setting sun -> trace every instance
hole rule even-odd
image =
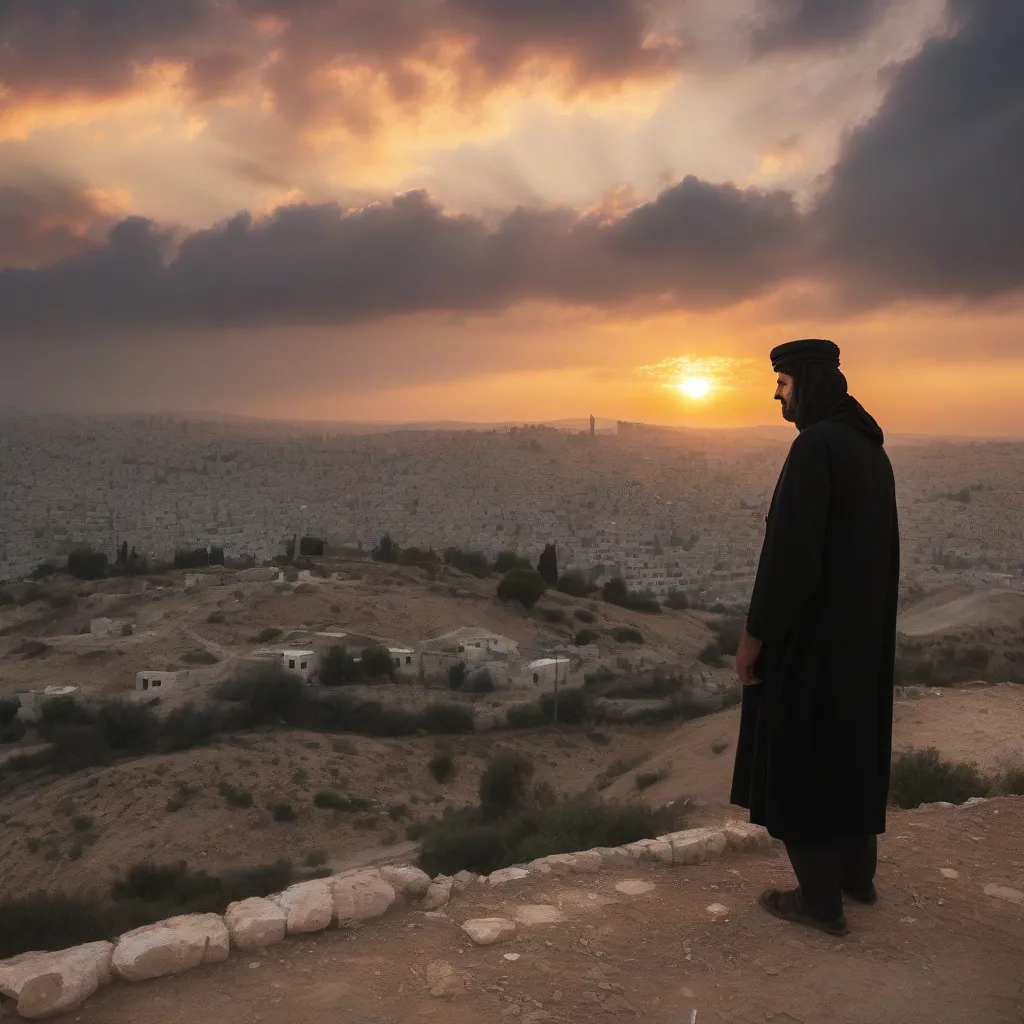
[[[700,377],[690,377],[680,381],[676,385],[677,389],[689,398],[697,400],[703,399],[709,394],[712,389],[711,381],[706,378]]]

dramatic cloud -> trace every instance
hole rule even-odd
[[[91,249],[102,243],[115,220],[109,203],[103,203],[101,195],[85,193],[66,181],[37,171],[23,173],[13,180],[0,184],[0,267],[38,268]]]
[[[652,40],[645,0],[133,0],[0,0],[0,109],[73,97],[107,97],[130,91],[145,70],[160,62],[178,70],[193,101],[204,102],[243,88],[249,96],[268,95],[274,111],[296,128],[315,115],[353,130],[372,131],[380,100],[407,106],[423,101],[437,77],[454,78],[456,94],[467,100],[515,77],[523,68],[557,72],[568,89],[659,74],[674,66],[679,46],[671,39]]]
[[[754,34],[755,49],[762,53],[780,50],[806,50],[849,42],[864,36],[885,0],[762,0],[764,22]]]
[[[75,334],[112,326],[224,326],[350,322],[422,311],[502,309],[527,300],[549,300],[612,308],[643,297],[684,308],[711,308],[746,298],[779,281],[799,266],[802,226],[790,196],[686,179],[650,203],[611,220],[564,210],[518,209],[493,229],[473,217],[448,215],[420,191],[349,213],[335,205],[286,207],[260,222],[245,213],[215,228],[189,235],[172,249],[171,234],[138,217],[118,223],[103,246],[41,270],[0,271],[0,306],[4,333],[34,331]]]
[[[952,0],[950,8],[957,25],[950,36],[929,41],[920,53],[896,71],[879,113],[850,136],[831,174],[830,186],[814,216],[814,227],[829,263],[853,293],[874,302],[907,297],[984,298],[1024,287],[1024,52],[1024,5],[1018,0]]]

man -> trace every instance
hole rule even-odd
[[[839,936],[847,934],[842,895],[868,905],[875,902],[876,835],[884,832],[890,767],[899,554],[898,525],[893,474],[878,424],[848,392],[836,344],[811,338],[782,345],[770,352],[783,414],[799,431],[782,469],[766,520],[766,531],[745,628],[736,657],[736,669],[744,688],[731,801],[750,810],[750,819],[784,842],[799,885],[793,891],[766,890],[758,900],[765,911]]]

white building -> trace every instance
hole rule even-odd
[[[17,697],[20,701],[19,717],[25,720],[34,720],[38,717],[40,705],[49,700],[61,697],[77,697],[79,693],[79,687],[72,685],[49,685],[41,690],[22,691],[11,695]]]
[[[279,652],[283,669],[290,673],[298,675],[307,683],[317,669],[318,661],[315,651],[309,648],[297,648],[295,649],[284,649]]]
[[[178,681],[179,673],[174,671],[145,670],[137,673],[135,681],[135,692],[153,692],[160,694],[174,688]]]
[[[413,648],[401,647],[388,647],[396,675],[403,677],[412,678],[417,676],[419,671],[419,658]]]
[[[496,633],[477,627],[463,627],[419,643],[420,652],[445,652],[458,654],[468,663],[495,659],[514,660],[519,659],[519,646],[515,641]]]
[[[561,688],[583,686],[584,676],[582,662],[577,659],[556,656],[536,660],[529,663],[523,671],[524,686],[531,686],[547,691],[553,690],[556,684]]]

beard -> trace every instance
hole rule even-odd
[[[784,398],[781,397],[777,400],[780,402],[782,415],[785,421],[791,423],[795,422],[796,416],[796,405],[795,400],[791,400],[788,404]]]

